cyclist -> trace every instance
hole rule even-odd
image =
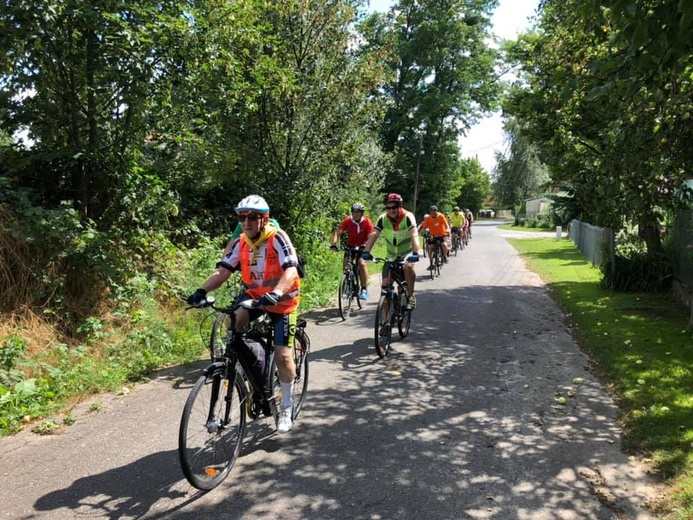
[[[430,233],[430,236],[427,242],[428,253],[432,256],[436,241],[440,243],[443,255],[443,260],[446,264],[448,261],[448,249],[445,238],[449,235],[450,231],[446,217],[442,214],[438,212],[438,207],[434,205],[429,208],[430,215],[422,222],[421,227],[423,229],[428,229]]]
[[[281,434],[291,430],[293,421],[292,412],[293,405],[292,400],[293,382],[296,376],[296,369],[291,350],[296,321],[296,311],[300,301],[300,280],[298,272],[298,256],[287,233],[268,224],[270,208],[265,199],[257,195],[250,195],[239,202],[235,210],[242,225],[243,233],[231,246],[208,279],[187,299],[190,305],[200,305],[208,293],[222,286],[234,271],[240,271],[246,290],[240,299],[255,299],[267,311],[274,329],[274,348],[282,394],[281,410],[277,430]],[[261,311],[239,308],[236,312],[236,332],[242,332]],[[234,341],[241,341],[240,334],[236,334]]]
[[[407,297],[407,308],[413,310],[416,305],[416,298],[414,292],[414,287],[416,276],[413,264],[419,260],[419,244],[416,220],[413,214],[403,208],[403,200],[400,194],[390,193],[385,199],[386,212],[380,215],[375,225],[375,229],[364,246],[363,260],[373,260],[370,250],[381,235],[385,238],[388,258],[395,258],[399,256],[405,257],[406,261],[403,267],[409,293]],[[381,285],[387,285],[391,283],[389,270],[384,269],[381,276]]]
[[[331,249],[337,251],[337,244],[342,234],[347,232],[347,248],[363,248],[374,228],[372,221],[367,217],[364,216],[365,207],[362,203],[356,202],[351,207],[351,217],[347,217],[341,222],[333,236],[331,242]],[[362,258],[359,258],[359,277],[361,285],[361,289],[359,295],[359,299],[366,300],[368,296],[367,290],[368,278],[366,263]],[[346,251],[344,257],[344,267],[346,270],[349,260],[349,251]]]
[[[453,212],[450,216],[451,233],[456,233],[459,238],[459,242],[460,248],[464,248],[463,234],[464,230],[464,226],[467,222],[464,214],[460,210],[460,206],[456,206],[453,208]]]
[[[243,232],[241,222],[238,222],[232,234],[230,242],[227,245],[221,257],[227,256],[226,255],[230,250],[236,240],[238,240]],[[269,218],[268,226],[272,226],[277,229],[281,229],[281,227],[276,219],[272,218]]]
[[[474,216],[470,209],[466,208],[465,210],[465,214],[468,224],[467,228],[468,227],[467,231],[468,237],[470,240],[472,237],[472,224],[474,220]]]

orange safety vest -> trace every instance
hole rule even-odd
[[[252,276],[251,266],[253,261],[253,253],[249,244],[241,236],[240,247],[240,253],[241,273],[243,282],[247,288],[246,292],[254,299],[259,299],[262,295],[272,291],[281,278],[284,272],[279,262],[279,255],[273,247],[276,229],[260,247],[266,247],[266,254],[264,270],[261,277],[257,278]],[[265,308],[269,312],[280,314],[288,314],[292,312],[298,307],[300,300],[300,279],[297,277],[288,293],[284,295],[277,305]]]

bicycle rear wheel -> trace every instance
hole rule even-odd
[[[459,247],[459,239],[458,237],[454,237],[453,240],[453,251],[455,256],[457,256],[458,251]]]
[[[247,397],[246,387],[240,376],[236,376],[235,381],[231,383],[221,372],[200,377],[193,388],[186,402],[181,419],[179,431],[179,457],[184,475],[191,485],[200,490],[210,490],[219,485],[229,474],[241,452],[246,425],[245,404]]]
[[[390,298],[386,295],[382,295],[377,306],[375,317],[375,346],[377,354],[380,358],[384,358],[388,353],[390,348],[392,331],[393,306]]]
[[[350,316],[352,300],[354,290],[351,284],[350,274],[345,274],[340,282],[339,293],[339,308],[340,316],[344,321]]]
[[[302,329],[297,329],[294,339],[294,343],[292,349],[292,353],[296,369],[296,377],[294,381],[292,396],[293,409],[292,410],[292,419],[295,420],[300,412],[308,389],[308,377],[309,373],[308,362],[308,355],[310,343],[308,337]],[[281,409],[282,391],[276,364],[276,357],[272,354],[270,368],[270,382],[272,390],[273,406],[272,405],[275,421],[278,420],[278,413]]]
[[[297,329],[295,336],[293,350],[294,360],[296,367],[296,378],[294,381],[293,393],[292,397],[293,401],[293,417],[295,420],[302,408],[302,405],[305,398],[308,387],[309,365],[308,355],[310,344],[309,338],[303,329]]]
[[[410,329],[411,317],[411,310],[407,308],[407,296],[405,292],[402,292],[399,296],[400,300],[398,316],[398,329],[400,337],[403,339],[408,335]]]

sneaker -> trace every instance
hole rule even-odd
[[[409,297],[408,298],[406,308],[409,310],[414,310],[416,306],[416,297],[417,296],[413,295]]]
[[[292,428],[292,413],[293,407],[288,407],[281,410],[278,420],[277,429],[278,433],[285,433],[289,432]]]
[[[359,297],[362,300],[367,300],[368,296],[367,290],[364,288],[360,290]]]

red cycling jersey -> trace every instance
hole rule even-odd
[[[369,218],[363,217],[360,222],[356,222],[352,217],[346,217],[341,223],[338,229],[348,234],[347,243],[347,247],[358,247],[365,244],[369,236],[374,230],[373,224]]]

